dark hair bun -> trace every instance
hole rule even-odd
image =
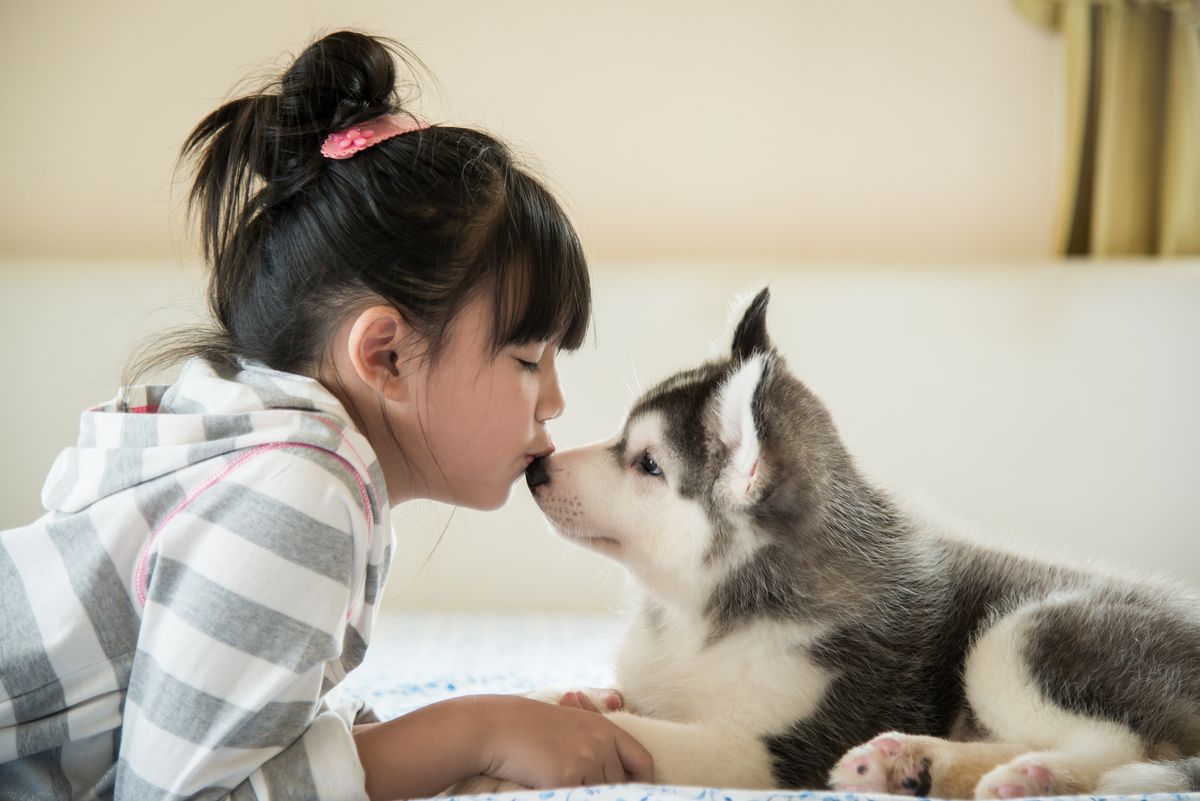
[[[400,46],[382,39],[351,31],[339,31],[321,38],[306,48],[280,79],[279,122],[283,133],[317,137],[317,145],[328,133],[397,110],[395,54],[388,44],[397,50]]]
[[[222,186],[243,189],[250,175],[276,184],[264,199],[274,203],[287,198],[318,174],[322,165],[319,146],[331,132],[400,109],[395,80],[397,58],[409,66],[421,63],[401,45],[390,40],[353,31],[339,31],[320,38],[306,48],[284,74],[258,92],[228,102],[206,117],[190,135],[183,148],[183,157],[198,156],[198,175],[203,186],[211,176]]]
[[[192,207],[201,211],[206,256],[212,257],[224,250],[244,214],[253,216],[292,198],[321,173],[324,163],[319,147],[331,132],[400,109],[395,82],[397,58],[410,66],[421,62],[399,43],[349,30],[330,33],[309,45],[283,74],[258,92],[229,101],[203,119],[183,144],[182,160],[195,160],[196,173],[190,196]],[[267,182],[260,192],[255,180]]]

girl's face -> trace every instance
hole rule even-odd
[[[355,407],[367,426],[366,433],[384,469],[391,504],[421,497],[479,509],[494,509],[504,504],[512,487],[535,456],[548,454],[554,447],[546,424],[563,412],[564,400],[557,373],[555,343],[541,342],[505,347],[494,360],[490,355],[491,307],[489,298],[478,298],[463,309],[453,322],[437,361],[431,366],[418,356],[398,356],[393,363],[399,375],[390,374],[382,405],[367,355],[359,359],[369,367],[354,366],[360,379],[351,390]],[[346,344],[350,353],[363,353],[362,339],[350,333]],[[374,357],[375,366],[387,360],[389,346],[380,346],[384,355]]]

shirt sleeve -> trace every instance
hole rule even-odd
[[[356,589],[355,570],[365,564],[366,518],[347,468],[319,452],[285,447],[256,454],[219,474],[220,478],[187,500],[160,529],[152,551],[143,618],[129,680],[120,739],[115,794],[118,799],[192,798],[366,800],[365,777],[352,735],[352,726],[374,716],[358,701],[331,709],[322,697],[325,662],[341,655],[349,608]]]

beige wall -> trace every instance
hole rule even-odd
[[[746,2],[443,2],[247,0],[197,3],[42,0],[0,3],[0,175],[0,255],[164,259],[184,253],[176,206],[183,190],[170,184],[174,155],[189,129],[251,71],[267,68],[285,51],[295,52],[318,30],[350,25],[394,36],[412,47],[442,83],[428,88],[420,107],[432,120],[486,126],[528,152],[556,186],[576,218],[590,253],[598,260],[674,257],[739,260],[967,260],[1049,255],[1062,140],[1062,52],[1057,40],[1018,17],[1007,0],[750,0]]]

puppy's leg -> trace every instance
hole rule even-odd
[[[889,732],[849,751],[834,768],[829,777],[830,788],[843,792],[870,792],[954,799],[972,799],[979,780],[992,769],[1027,751],[1027,746],[1001,743],[981,742],[958,742],[932,737]]]
[[[1193,726],[1186,711],[1200,703],[1200,666],[1190,654],[1200,652],[1200,631],[1191,620],[1156,601],[1098,592],[1059,595],[1020,608],[998,620],[977,641],[966,659],[965,684],[968,701],[978,722],[998,740],[1029,743],[1030,751],[985,774],[975,789],[977,798],[1008,798],[1025,796],[1093,793],[1103,775],[1116,767],[1147,759],[1147,744],[1166,749],[1186,747]]]
[[[771,756],[762,738],[730,727],[703,722],[680,722],[648,718],[625,712],[617,712],[607,715],[611,720],[629,733],[649,750],[654,759],[654,778],[657,783],[696,786],[740,788],[773,788],[777,783],[773,772]]]

